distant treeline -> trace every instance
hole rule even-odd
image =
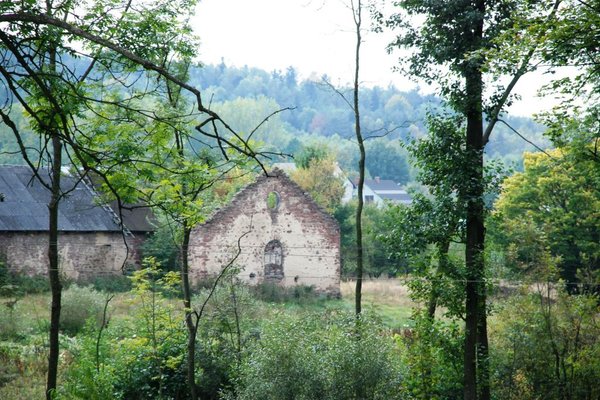
[[[300,81],[294,68],[290,67],[285,71],[268,72],[260,69],[247,67],[229,67],[222,63],[218,65],[206,65],[193,67],[190,71],[190,83],[203,91],[205,103],[209,103],[238,131],[248,134],[267,116],[281,109],[289,108],[275,115],[254,134],[253,138],[271,150],[288,154],[296,154],[307,144],[327,146],[337,157],[344,169],[354,170],[356,147],[352,141],[354,134],[354,121],[353,112],[340,94],[344,94],[351,100],[350,88],[337,88],[335,92],[326,82],[327,76]],[[443,107],[439,98],[431,95],[422,95],[415,91],[403,92],[389,85],[386,89],[381,87],[363,88],[360,95],[363,133],[367,136],[384,136],[370,142],[379,144],[370,146],[372,163],[382,148],[390,148],[401,157],[406,158],[405,153],[399,146],[400,142],[425,136],[427,131],[425,120],[428,112],[435,112]],[[507,127],[500,123],[487,147],[487,156],[494,158],[501,158],[507,163],[514,163],[519,170],[523,151],[531,151],[535,149]],[[543,138],[543,127],[536,123],[530,118],[506,116],[505,120],[519,133],[540,146],[546,147],[548,142]],[[5,125],[0,125],[0,163],[22,164],[21,156],[13,153],[18,150],[12,134]],[[384,177],[406,183],[410,178],[403,165],[395,175]],[[22,129],[27,130],[20,108],[14,107],[13,114]],[[32,134],[24,145],[39,148],[42,142]],[[379,169],[394,170],[393,166],[379,166]],[[396,157],[387,157],[392,161]]]

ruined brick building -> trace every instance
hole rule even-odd
[[[262,176],[238,193],[229,205],[219,210],[207,221],[193,230],[189,250],[191,281],[196,282],[204,277],[219,274],[238,252],[238,240],[240,252],[234,263],[240,270],[238,277],[248,284],[271,282],[287,287],[298,285],[313,286],[316,291],[339,297],[340,271],[340,233],[337,221],[318,206],[307,193],[285,175],[281,170],[276,169],[267,176]]]
[[[125,235],[120,225],[118,213],[108,205],[100,206],[96,194],[90,186],[70,175],[62,175],[61,185],[64,195],[59,205],[59,260],[61,272],[65,277],[77,280],[88,280],[98,276],[120,274],[125,263],[136,263],[135,256],[142,237],[153,228],[146,218],[148,210],[125,211],[123,218],[126,228]],[[46,274],[48,263],[47,251],[48,245],[48,202],[50,198],[50,191],[39,182],[28,166],[0,166],[0,261],[12,272],[34,275]],[[48,171],[39,170],[40,176],[48,181]]]

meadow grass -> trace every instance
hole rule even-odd
[[[398,279],[370,279],[363,280],[362,289],[362,307],[365,311],[374,313],[380,317],[385,326],[392,329],[396,329],[411,326],[411,315],[413,310],[416,305],[410,298],[408,288]],[[354,310],[355,306],[355,295],[356,281],[350,280],[341,283],[341,290],[343,302],[348,309]]]
[[[13,317],[18,319],[18,332],[14,335],[0,340],[0,399],[13,400],[43,398],[46,377],[47,347],[47,339],[50,297],[49,293],[27,294],[17,299],[15,306]],[[363,281],[363,311],[377,315],[386,328],[395,329],[410,326],[410,316],[414,305],[408,295],[407,289],[398,279],[382,279]],[[272,302],[255,299],[251,312],[257,326],[282,312],[291,314],[301,318],[305,314],[334,311],[339,310],[352,313],[354,309],[354,299],[355,281],[346,281],[341,283],[341,299],[331,299],[321,296],[306,296],[299,299],[284,299],[278,302]],[[140,303],[140,299],[133,292],[113,293],[108,309],[108,317],[112,320],[133,318]],[[61,335],[61,361],[60,370],[64,372],[72,355],[69,349],[71,342],[75,343],[77,339]],[[12,297],[0,297],[0,317],[6,317],[9,310],[8,305],[16,298]],[[178,298],[170,298],[166,300],[178,309],[183,306]]]

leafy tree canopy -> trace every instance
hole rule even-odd
[[[575,151],[570,148],[562,148],[543,153],[525,153],[525,170],[506,179],[494,212],[494,216],[498,222],[494,236],[495,240],[503,244],[507,249],[512,250],[513,265],[531,271],[541,266],[546,249],[558,259],[562,277],[570,284],[578,283],[577,275],[591,272],[597,275],[600,268],[600,227],[597,223],[600,219],[600,176],[597,165],[592,161],[582,162],[574,158]],[[594,280],[598,283],[598,275]]]

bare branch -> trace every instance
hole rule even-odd
[[[515,86],[522,76],[528,71],[528,67],[532,58],[535,53],[545,34],[545,31],[541,32],[535,43],[526,54],[507,87],[505,89],[500,98],[492,110],[489,116],[490,120],[483,134],[482,140],[483,147],[487,144],[490,136],[495,126],[496,122],[498,122],[500,114]],[[562,0],[555,0],[554,5],[550,13],[546,19],[546,23],[553,19]]]

